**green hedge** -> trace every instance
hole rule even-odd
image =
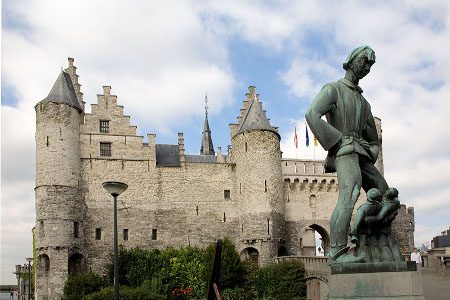
[[[281,299],[279,300],[288,299],[297,300],[306,299],[306,293],[305,272],[303,264],[299,261],[295,260],[291,260],[275,265],[270,265],[259,270],[258,276],[257,289],[259,297],[265,299]]]
[[[100,276],[93,272],[86,273],[80,273],[74,276],[73,275],[69,275],[64,287],[64,300],[73,300],[82,299],[86,295],[93,293],[99,290],[107,285],[106,281]]]
[[[236,250],[234,243],[228,238],[224,238],[222,244],[221,260],[220,279],[218,285],[219,290],[229,289],[233,289],[238,286],[242,285],[242,279],[243,271],[240,260],[239,254]],[[211,244],[211,245],[207,247],[205,254],[205,260],[206,264],[205,273],[205,281],[207,282],[209,278],[214,255],[215,248],[215,244]]]
[[[120,286],[119,293],[121,300],[162,300],[167,299],[163,296],[155,293],[144,286],[139,287],[135,288],[131,288],[126,286]],[[114,300],[114,287],[108,287],[84,297],[83,300]]]
[[[204,250],[197,247],[169,248],[161,251],[157,250],[150,251],[137,248],[126,250],[121,248],[119,254],[119,278],[121,299],[206,299],[207,288],[214,252],[215,243]],[[260,299],[304,299],[306,292],[306,286],[304,282],[304,266],[298,261],[289,261],[259,269],[255,262],[250,261],[240,262],[239,255],[230,239],[224,238],[222,245],[222,255],[219,290],[224,300],[241,299],[249,300]],[[112,299],[113,291],[113,264],[112,259],[103,277],[91,272],[74,276],[69,276],[64,289],[64,299],[68,300],[83,299],[89,300],[104,299]]]

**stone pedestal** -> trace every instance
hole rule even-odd
[[[421,273],[416,271],[411,271],[412,265],[403,262],[401,263],[391,263],[357,264],[341,265],[343,266],[332,265],[332,274],[329,281],[329,300],[348,299],[361,299],[382,300],[393,299],[398,300],[402,299],[407,300],[424,300],[422,286]],[[365,273],[357,273],[356,269],[365,270]],[[368,272],[375,269],[376,271]]]

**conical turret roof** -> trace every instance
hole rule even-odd
[[[271,126],[269,121],[266,117],[265,113],[262,109],[262,105],[258,100],[256,94],[254,94],[254,98],[250,100],[247,108],[240,124],[239,128],[233,136],[233,137],[243,132],[254,130],[259,130],[272,131],[278,135],[275,129]]]
[[[53,86],[48,96],[40,102],[54,102],[65,103],[76,108],[81,111],[82,110],[77,97],[75,91],[70,75],[62,70],[56,81]]]

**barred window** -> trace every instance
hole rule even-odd
[[[100,120],[100,132],[103,133],[109,133],[109,121],[105,120]]]
[[[100,143],[100,156],[110,157],[111,155],[111,143]]]
[[[224,190],[224,198],[226,199],[230,199],[230,190]]]

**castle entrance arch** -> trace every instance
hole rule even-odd
[[[84,271],[83,265],[84,259],[82,255],[78,253],[74,253],[76,254],[72,254],[69,258],[68,265],[68,273],[72,275],[75,275],[79,273]]]
[[[287,247],[282,246],[280,247],[279,248],[277,254],[278,257],[284,256],[288,256],[288,252],[286,248]]]
[[[254,261],[258,266],[259,264],[259,254],[258,250],[252,247],[248,247],[248,248],[243,249],[240,254],[240,257],[241,261],[249,260]]]
[[[309,226],[309,227],[317,232],[320,236],[321,245],[316,245],[316,247],[319,246],[323,251],[323,255],[325,256],[329,253],[330,249],[330,239],[329,234],[326,229],[325,229],[321,226],[317,224],[313,224]]]

